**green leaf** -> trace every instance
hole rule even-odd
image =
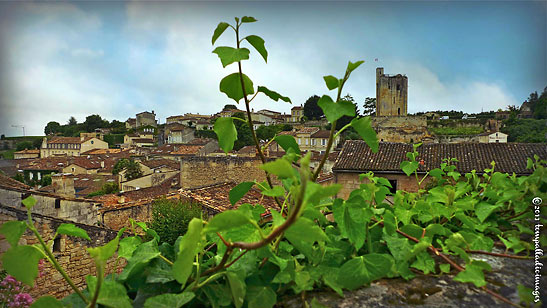
[[[401,169],[404,171],[407,176],[409,176],[411,175],[418,169],[419,163],[415,161],[402,161],[400,164]]]
[[[3,224],[0,228],[0,233],[4,235],[9,244],[13,247],[13,246],[17,246],[20,238],[25,231],[26,229],[26,225],[25,221],[8,221]]]
[[[526,169],[532,169],[534,164],[531,158],[527,158],[527,162]]]
[[[64,223],[57,228],[57,233],[62,234],[78,237],[83,238],[89,240],[91,240],[89,236],[86,231],[72,224],[68,224]]]
[[[348,63],[347,70],[348,74],[349,74],[354,70],[360,66],[361,64],[365,62],[366,61],[361,60],[354,63],[353,64],[350,60]]]
[[[239,73],[233,73],[223,78],[220,83],[220,91],[225,94],[230,98],[237,102],[243,98],[244,96],[243,92]],[[253,94],[254,92],[253,83],[249,77],[243,74],[243,81],[245,88],[245,95]]]
[[[266,171],[271,174],[277,175],[280,179],[288,178],[292,178],[294,175],[294,170],[290,163],[287,160],[283,159],[278,159],[274,161],[266,163],[260,166],[260,168]]]
[[[61,308],[66,307],[64,304],[55,298],[51,296],[43,296],[33,302],[30,308]]]
[[[268,52],[267,51],[265,47],[265,42],[261,37],[254,35],[250,35],[245,38],[257,51],[258,51],[265,61],[267,63]]]
[[[332,90],[338,87],[339,85],[339,80],[335,77],[331,75],[327,75],[329,76],[324,76],[323,78],[325,81],[326,85],[329,90]]]
[[[32,246],[13,246],[2,255],[2,262],[3,268],[12,276],[17,280],[22,282],[33,288],[34,281],[38,275],[38,262],[43,256],[39,250]]]
[[[235,304],[236,308],[240,308],[243,304],[245,296],[246,291],[246,287],[245,283],[237,274],[233,272],[227,271],[226,274],[227,279],[230,286],[232,297],[233,303]]]
[[[298,145],[294,137],[289,135],[279,135],[274,138],[274,141],[278,143],[286,152],[291,148],[293,149],[296,154],[300,154],[301,153]]]
[[[417,258],[415,262],[411,264],[411,267],[418,269],[422,271],[427,275],[431,272],[435,273],[435,260],[425,251],[420,252],[422,253],[417,254]]]
[[[172,268],[173,270],[173,275],[177,281],[183,286],[184,286],[193,269],[193,260],[201,238],[203,223],[201,219],[193,218],[189,224],[187,233],[183,237],[179,245],[179,253],[175,262]]]
[[[126,259],[130,259],[138,245],[142,243],[140,237],[132,236],[134,237],[127,237],[121,240],[119,244],[118,257],[122,257]]]
[[[395,236],[391,236],[387,234],[384,234],[383,237],[387,245],[389,250],[393,256],[397,261],[406,261],[412,257],[412,253],[411,252],[412,248],[407,238],[400,238]]]
[[[428,173],[432,176],[438,179],[441,179],[444,172],[440,169],[438,168],[436,168],[432,170]]]
[[[213,46],[215,42],[226,29],[229,25],[229,24],[224,22],[220,22],[215,30],[213,35],[212,38],[212,44]]]
[[[484,278],[483,268],[473,262],[466,266],[466,269],[463,271],[458,273],[454,278],[455,281],[466,283],[468,282],[472,283],[477,287],[481,287],[486,285],[486,282]]]
[[[242,225],[250,223],[250,218],[239,211],[230,210],[218,214],[213,217],[208,223],[205,227],[203,231],[206,233],[212,233],[224,231],[239,227]]]
[[[244,23],[250,23],[255,22],[258,20],[253,17],[248,16],[244,16],[243,18],[242,16],[241,22]]]
[[[130,299],[127,294],[127,291],[123,285],[115,281],[109,280],[104,280],[100,288],[98,298],[96,302],[102,305],[113,308],[132,308],[132,304]],[[94,294],[97,283],[97,277],[86,275],[86,280],[90,294]]]
[[[248,308],[272,308],[275,304],[277,300],[277,296],[275,292],[271,287],[265,286],[249,286],[247,294]]]
[[[518,285],[517,286],[518,294],[521,301],[531,306],[531,304],[534,300],[534,297],[532,293],[533,291],[532,289],[525,286],[521,284],[520,284]]]
[[[229,195],[229,200],[231,204],[232,205],[233,205],[239,201],[252,187],[255,183],[253,182],[242,182],[230,190]]]
[[[140,245],[136,248],[128,262],[119,277],[120,280],[126,280],[133,275],[142,271],[151,260],[157,257],[161,254],[158,248],[156,240],[151,240]]]
[[[218,47],[212,52],[217,54],[221,61],[223,68],[235,62],[239,62],[240,61],[249,59],[249,55],[250,51],[246,48],[240,48],[238,49],[230,47],[222,46],[223,47]]]
[[[351,125],[371,149],[374,154],[378,151],[379,144],[377,136],[375,131],[371,125],[371,121],[369,117],[364,117],[360,118],[355,118],[351,121]],[[391,187],[391,185],[388,186]]]
[[[96,261],[101,262],[106,262],[109,258],[113,256],[116,251],[118,247],[119,240],[121,236],[125,230],[125,227],[118,232],[118,233],[116,237],[108,243],[102,246],[93,248],[87,248],[87,250],[91,257],[95,259]]]
[[[237,131],[231,117],[221,117],[216,120],[214,124],[214,131],[218,138],[219,143],[219,147],[226,153],[227,153],[233,149],[234,143],[237,138]]]
[[[355,108],[354,104],[348,101],[342,100],[335,104],[330,97],[324,94],[319,100],[317,104],[323,111],[329,122],[332,123],[345,115],[347,116],[354,117],[355,115]]]
[[[490,214],[500,207],[500,205],[490,204],[486,202],[480,202],[476,207],[476,212],[477,217],[482,224]]]
[[[23,205],[28,209],[32,209],[32,208],[36,203],[37,201],[31,195],[23,200],[22,201]]]
[[[262,191],[262,194],[272,197],[279,197],[284,195],[285,191],[282,186],[275,186],[271,189],[270,189]]]
[[[319,226],[309,219],[301,216],[298,220],[289,227],[285,233],[285,235],[289,241],[293,242],[297,241],[301,241],[311,243],[316,242],[314,241],[321,242],[328,241],[328,237]]]
[[[191,292],[185,292],[178,294],[170,294],[172,293],[163,294],[148,298],[144,304],[144,308],[177,308],[181,307],[185,304],[192,300],[195,296],[195,294]]]
[[[440,265],[439,266],[439,267],[442,273],[449,273],[450,271],[450,264],[442,264]]]
[[[397,228],[397,224],[395,218],[395,217],[391,211],[386,211],[383,216],[384,220],[383,219],[384,224],[384,228],[387,234],[392,235],[396,232]]]
[[[280,99],[286,102],[291,103],[292,103],[290,99],[291,98],[289,98],[269,89],[263,86],[258,86],[257,91],[257,92],[261,92],[268,96],[271,99],[277,102]]]
[[[348,261],[341,266],[338,277],[338,283],[348,290],[353,290],[380,278],[385,277],[390,273],[394,264],[393,260],[388,254],[369,254],[357,257]]]

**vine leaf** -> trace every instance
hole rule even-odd
[[[415,172],[418,169],[419,163],[415,161],[402,161],[400,164],[400,168],[404,171],[407,176],[409,176]]]
[[[218,47],[212,52],[217,54],[221,61],[223,68],[235,62],[239,62],[240,61],[249,59],[249,55],[250,51],[246,48],[242,48],[236,49],[236,48],[221,46],[223,47]]]
[[[239,211],[235,211],[226,211],[214,216],[209,222],[204,229],[204,233],[211,233],[225,231],[230,229],[237,228],[241,226],[250,222],[249,217],[243,213]]]
[[[102,305],[113,308],[131,308],[132,306],[131,301],[124,286],[116,281],[110,280],[105,280],[100,288],[98,298],[96,302]],[[97,277],[88,275],[86,276],[86,280],[90,294],[94,294],[97,283]]]
[[[328,96],[324,94],[319,100],[317,104],[323,111],[329,122],[332,123],[340,118],[345,115],[347,116],[354,117],[355,115],[355,105],[351,102],[342,100],[335,104],[332,99]]]
[[[141,238],[136,236],[131,236],[133,237],[127,237],[121,240],[119,244],[118,257],[122,257],[126,259],[130,259],[133,254],[135,250],[142,242]]]
[[[274,306],[277,300],[277,296],[275,292],[271,287],[265,286],[249,286],[247,294],[248,308],[270,308]]]
[[[261,165],[260,168],[272,174],[277,175],[280,179],[293,177],[295,172],[291,165],[287,160],[283,159],[276,159],[278,160]]]
[[[125,230],[123,227],[118,233],[116,237],[105,245],[98,247],[90,248],[86,248],[91,257],[97,261],[95,262],[106,262],[109,258],[113,256],[116,251],[118,247],[119,240],[121,236]]]
[[[220,91],[226,94],[230,98],[237,102],[243,98],[244,96],[242,89],[240,78],[240,73],[233,73],[223,78],[220,83]],[[243,77],[243,81],[245,88],[245,95],[254,94],[253,82],[251,81],[249,77],[242,73]]]
[[[141,272],[144,267],[153,259],[157,257],[161,254],[158,248],[157,242],[156,240],[152,240],[138,246],[133,253],[127,264],[122,272],[119,277],[120,280],[125,280],[137,273]]]
[[[353,63],[350,61],[348,62],[347,71],[348,76],[353,71],[363,63],[366,61],[361,60],[354,63]]]
[[[254,35],[250,35],[244,38],[258,51],[265,61],[267,63],[268,52],[267,51],[265,47],[265,42],[261,37]]]
[[[195,294],[192,292],[184,292],[179,294],[161,294],[147,299],[144,305],[144,308],[179,308],[194,298]]]
[[[498,208],[500,207],[499,205],[491,204],[490,204],[486,202],[480,202],[476,207],[475,213],[480,222],[483,223],[490,214]]]
[[[45,296],[41,297],[35,301],[34,301],[30,307],[35,308],[62,308],[66,307],[62,302],[51,296]]]
[[[173,265],[172,269],[173,275],[177,281],[183,286],[184,286],[193,269],[193,263],[194,257],[198,244],[201,239],[201,236],[203,224],[202,220],[197,218],[193,218],[188,225],[188,231],[183,237],[179,244],[179,253],[176,260]]]
[[[274,138],[274,141],[278,143],[287,153],[290,147],[291,148],[292,148],[296,154],[300,154],[301,153],[298,145],[294,137],[289,135],[279,135]]]
[[[215,42],[226,29],[229,25],[229,24],[224,22],[220,22],[215,30],[213,35],[212,38],[212,44],[213,46]]]
[[[328,89],[331,90],[335,89],[339,87],[339,80],[335,77],[331,75],[330,75],[322,77],[324,80]]]
[[[37,200],[31,196],[30,196],[22,200],[22,204],[28,209],[32,209],[32,207],[36,204]]]
[[[286,102],[291,103],[292,103],[290,99],[291,98],[289,98],[269,89],[263,86],[258,86],[257,91],[257,92],[261,92],[268,96],[271,99],[277,102],[280,99]]]
[[[245,283],[236,273],[228,271],[226,274],[227,279],[230,286],[232,297],[232,299],[236,307],[236,308],[240,308],[243,304],[245,296],[246,291],[246,287]]]
[[[17,246],[20,238],[25,231],[26,229],[26,223],[23,221],[8,221],[3,224],[0,228],[0,233],[4,235],[9,244],[13,247],[13,246]]]
[[[230,190],[229,195],[229,200],[231,204],[232,205],[233,205],[241,199],[252,187],[255,183],[256,182],[242,182]]]
[[[69,224],[63,223],[58,227],[57,232],[57,233],[62,234],[83,238],[89,240],[91,240],[89,236],[86,231],[80,228],[75,226],[74,224]]]
[[[39,250],[32,246],[13,246],[2,255],[2,262],[3,266],[6,271],[17,280],[22,282],[32,287],[34,285],[34,281],[38,275],[38,262],[43,256]]]
[[[250,23],[255,22],[258,20],[253,17],[248,16],[244,16],[243,18],[242,16],[241,22],[244,23]]]
[[[346,289],[353,290],[363,285],[371,282],[377,279],[387,276],[392,270],[394,263],[392,257],[387,254],[376,254],[376,253],[357,257],[348,261],[341,266],[338,276],[338,283]]]
[[[275,197],[280,197],[284,195],[285,191],[282,186],[276,186],[272,188],[260,192],[266,196]]]
[[[374,154],[378,151],[379,144],[377,136],[375,131],[371,125],[371,121],[369,117],[364,117],[360,118],[355,118],[351,121],[351,125],[371,149]]]
[[[477,287],[481,287],[486,285],[486,280],[485,282],[483,270],[488,270],[490,266],[486,263],[487,267],[482,264],[475,261],[473,261],[467,265],[465,270],[457,274],[454,278],[455,281],[462,282],[464,283],[469,282],[473,283]]]
[[[219,143],[219,147],[226,153],[227,153],[233,149],[234,143],[237,138],[237,131],[231,117],[226,117],[224,118],[219,118],[215,121],[214,126],[214,131],[218,138]]]
[[[292,242],[297,242],[301,241],[309,243],[320,242],[328,241],[328,237],[319,226],[309,219],[304,217],[301,217],[293,223],[287,230],[285,234],[288,240]]]

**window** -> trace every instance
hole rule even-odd
[[[94,141],[92,139],[90,143],[93,144],[94,144]]]
[[[59,252],[57,253],[61,252],[61,238],[56,238],[54,239],[53,248],[53,252]]]
[[[60,209],[61,201],[61,199],[57,199],[59,198],[55,199],[55,209]]]
[[[396,88],[398,92],[400,90],[400,86],[398,83]]]
[[[323,138],[322,140],[321,138],[321,144],[322,146],[326,146],[327,142],[327,139]]]
[[[309,140],[307,137],[305,140],[305,145],[308,145],[309,141]]]
[[[392,187],[390,189],[390,193],[395,194],[397,190],[397,180],[388,180]]]
[[[301,138],[298,138],[298,143],[300,146],[301,142]]]
[[[312,139],[312,145],[315,146],[316,144],[316,139]]]

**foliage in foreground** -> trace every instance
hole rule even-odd
[[[400,167],[409,176],[414,176],[420,187],[433,178],[427,188],[414,193],[399,191],[391,195],[389,181],[370,173],[361,175],[362,184],[345,200],[336,197],[341,185],[321,186],[315,182],[324,163],[324,158],[315,170],[310,169],[310,154],[303,156],[293,136],[280,135],[273,138],[287,153],[281,158],[267,163],[249,118],[218,118],[214,127],[221,148],[226,152],[232,150],[238,137],[234,121],[239,121],[248,125],[267,176],[264,182],[243,182],[231,190],[229,198],[233,205],[255,186],[266,196],[274,197],[280,208],[266,210],[260,205],[243,204],[237,209],[218,214],[209,221],[194,217],[188,224],[187,232],[172,244],[162,242],[161,236],[143,223],[135,223],[140,229],[122,238],[125,230],[120,230],[116,238],[102,247],[88,248],[88,253],[95,261],[98,275],[86,277],[87,287],[81,292],[62,269],[35,227],[30,212],[36,201],[31,197],[22,201],[28,210],[28,221],[8,221],[0,229],[12,247],[1,258],[8,273],[27,285],[32,285],[38,273],[37,264],[43,258],[53,265],[70,284],[75,293],[60,301],[50,297],[41,297],[32,307],[93,307],[98,304],[108,307],[179,307],[186,305],[193,307],[272,307],[284,294],[297,294],[318,289],[330,289],[343,296],[344,290],[354,290],[381,278],[401,277],[408,280],[415,276],[413,270],[426,274],[451,274],[456,281],[473,284],[503,301],[510,301],[488,288],[484,274],[492,269],[489,264],[472,258],[470,253],[489,253],[498,239],[506,248],[506,253],[528,253],[535,248],[522,237],[534,232],[530,225],[535,213],[530,210],[532,198],[536,196],[545,197],[547,190],[546,162],[537,157],[528,159],[528,168],[533,169],[532,175],[520,177],[496,172],[494,161],[490,169],[461,174],[455,170],[454,159],[449,159],[420,178],[417,173],[419,163],[417,145]],[[241,24],[257,21],[251,17],[243,17],[234,24],[220,23],[214,33],[212,43],[229,27],[236,32],[236,47],[219,47],[214,50],[224,67],[237,62],[239,72],[228,75],[220,83],[220,90],[236,102],[243,99],[248,112],[255,93],[262,93],[275,100],[290,102],[289,98],[262,86],[254,87],[251,79],[242,73],[241,61],[249,58],[249,50],[239,45],[246,40],[267,61],[267,52],[260,37],[252,35],[239,39]],[[332,128],[325,157],[329,154],[333,139],[350,127],[376,152],[379,144],[368,117],[356,117],[354,104],[341,98],[342,89],[350,74],[364,61],[349,62],[343,77],[324,76],[328,90],[337,90],[336,100],[325,94],[318,102]],[[128,263],[121,273],[105,276],[106,261],[111,258],[124,258]],[[85,231],[70,224],[61,224],[56,233],[90,240]],[[40,245],[18,245],[19,238],[28,228],[38,238]],[[335,134],[336,122],[344,116],[355,118]],[[540,209],[541,223],[546,224],[544,206]],[[523,287],[519,287],[522,294],[531,294]],[[386,197],[393,198],[393,204],[386,203]],[[545,245],[546,237],[540,237],[541,244]],[[280,185],[273,185],[273,179],[278,179]],[[332,214],[333,221],[326,218],[326,214]]]
[[[183,236],[187,231],[189,222],[194,218],[201,218],[202,216],[201,206],[197,204],[183,202],[179,200],[164,199],[154,201],[152,209],[152,217],[149,227],[157,233],[160,239],[159,244],[166,243],[173,245],[179,236]]]

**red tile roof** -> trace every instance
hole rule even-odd
[[[48,140],[47,143],[50,144],[80,144],[84,142],[93,138],[95,137],[88,137],[81,139],[83,138],[77,137],[52,137],[54,138]]]
[[[329,138],[330,136],[330,130],[319,130],[311,135],[311,138]]]
[[[152,160],[140,161],[140,163],[146,166],[151,169],[155,169],[161,167],[168,167],[175,170],[179,170],[180,168],[180,163],[171,159],[150,159]]]
[[[25,184],[11,178],[0,173],[0,186],[8,187],[11,188],[26,189],[30,189],[31,187]]]
[[[456,158],[460,161],[454,164],[459,172],[469,172],[474,169],[481,174],[484,169],[491,168],[491,160],[496,162],[495,171],[520,174],[531,174],[530,170],[526,169],[527,159],[537,155],[542,159],[547,159],[547,144],[517,143],[462,143],[460,144],[423,144],[417,149],[419,153],[418,160],[424,160],[424,165],[419,167],[418,171],[423,172],[439,167],[443,158]],[[364,172],[368,171],[381,172],[396,172],[403,173],[400,168],[400,162],[407,160],[406,153],[412,151],[412,145],[404,143],[394,143],[380,142],[378,153],[373,153],[363,140],[347,140],[344,145],[333,168],[333,172]]]
[[[25,150],[14,152],[14,154],[40,154],[40,150],[38,149],[25,149]]]
[[[214,214],[228,210],[238,208],[241,204],[248,203],[253,205],[260,204],[266,208],[266,213],[268,213],[271,208],[278,210],[280,209],[273,198],[264,196],[256,189],[252,189],[239,201],[232,207],[229,198],[229,191],[237,185],[235,182],[226,182],[224,183],[219,183],[202,187],[193,188],[180,190],[181,198],[188,201],[200,203],[203,207],[203,209],[214,215]]]
[[[317,127],[303,127],[303,128],[297,131],[296,130],[296,134],[313,134],[319,131],[320,129]]]

